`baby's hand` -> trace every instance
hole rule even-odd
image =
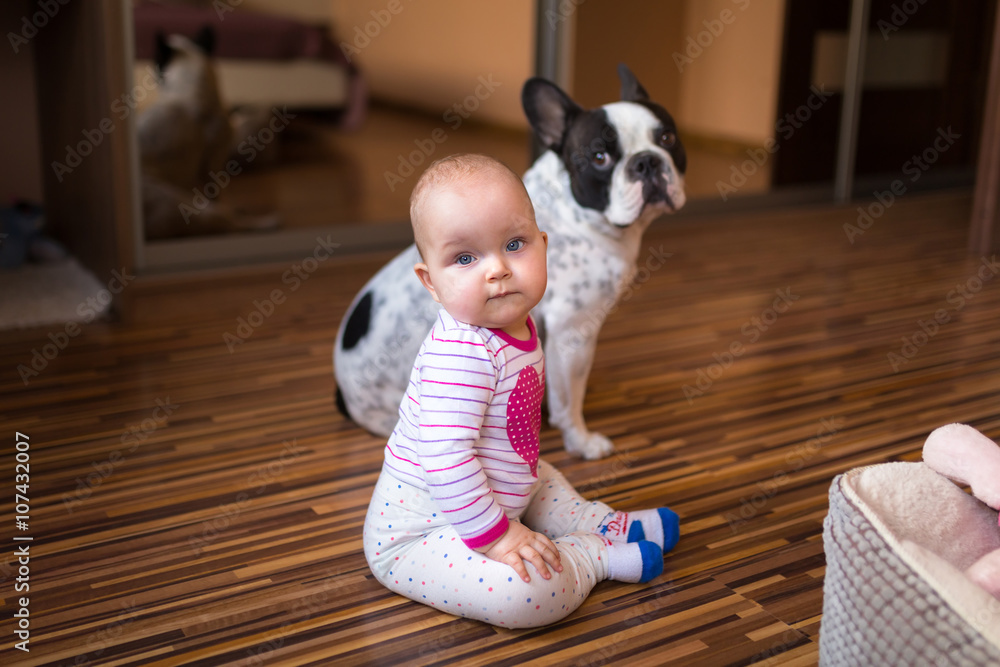
[[[482,553],[493,560],[504,563],[512,567],[525,582],[530,582],[530,577],[523,560],[530,561],[545,579],[551,579],[551,574],[545,564],[551,565],[555,571],[561,572],[562,568],[559,553],[553,542],[545,535],[533,531],[517,521],[511,521],[506,532]]]

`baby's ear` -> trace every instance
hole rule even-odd
[[[436,302],[440,303],[440,300],[436,291],[432,283],[428,268],[426,264],[421,262],[414,265],[414,270],[421,283],[428,291]]]

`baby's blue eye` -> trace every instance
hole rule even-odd
[[[516,239],[508,243],[506,248],[508,252],[514,252],[522,248],[524,244],[524,240]]]
[[[472,263],[473,259],[472,255],[464,254],[457,257],[456,262],[461,265],[467,265]]]

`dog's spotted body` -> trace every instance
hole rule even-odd
[[[670,115],[651,100],[629,70],[621,65],[622,101],[586,111],[554,85],[537,77],[526,82],[522,94],[525,111],[536,134],[548,149],[524,175],[524,183],[533,203],[539,228],[548,233],[548,288],[532,314],[544,339],[550,423],[562,430],[566,450],[592,460],[610,454],[613,445],[605,436],[588,431],[581,411],[600,326],[633,279],[645,229],[660,214],[677,211],[685,202],[683,179],[687,159]],[[414,245],[387,264],[356,296],[339,331],[334,351],[334,364],[342,408],[358,423],[374,433],[388,435],[395,425],[413,361],[439,307],[415,277],[412,266],[420,260]]]

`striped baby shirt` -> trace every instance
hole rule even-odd
[[[399,419],[385,449],[385,468],[394,478],[427,491],[469,548],[488,545],[507,531],[508,519],[518,518],[526,508],[537,474],[542,395],[544,391],[544,357],[532,319],[527,319],[531,337],[526,341],[518,340],[499,330],[464,324],[442,310],[417,356],[399,412]]]

